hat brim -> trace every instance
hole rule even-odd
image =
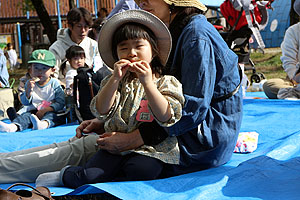
[[[116,30],[121,26],[126,23],[130,23],[132,22],[141,24],[149,28],[154,34],[157,38],[158,43],[159,55],[161,62],[164,66],[166,64],[171,50],[171,44],[172,44],[170,32],[164,23],[158,18],[154,15],[146,11],[140,10],[128,10],[114,15],[105,23],[101,29],[98,42],[98,46],[100,54],[102,59],[106,65],[113,69],[114,64],[117,60],[114,59],[113,55],[112,46],[112,42],[113,36]]]
[[[49,64],[49,63],[38,60],[31,60],[33,61],[28,61],[29,64],[33,64],[33,63],[46,65],[47,66],[51,68],[55,67],[54,66],[54,64]]]

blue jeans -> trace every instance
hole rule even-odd
[[[35,111],[28,111],[30,112],[25,112],[15,118],[12,122],[18,126],[20,132],[24,130],[32,127],[32,123],[30,119],[31,114],[35,114],[37,112]],[[47,112],[43,117],[41,120],[46,120],[49,124],[48,128],[60,125],[65,123],[66,121],[65,117],[61,116],[57,116],[57,114],[53,112]]]

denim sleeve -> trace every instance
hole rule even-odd
[[[32,96],[30,96],[29,100],[26,96],[26,92],[28,79],[25,84],[24,91],[20,96],[21,103],[26,106],[32,105],[31,104],[32,100]]]
[[[52,87],[54,88],[55,98],[54,104],[53,102],[51,105],[51,106],[54,110],[54,112],[56,112],[63,109],[65,105],[65,95],[63,90],[58,81],[53,81],[53,83]]]
[[[214,90],[216,78],[216,62],[214,53],[214,49],[212,44],[209,40],[201,39],[202,38],[195,39],[186,37],[181,48],[181,54],[182,58],[181,63],[175,63],[177,64],[181,64],[181,83],[182,83],[185,100],[185,104],[184,106],[181,120],[173,126],[168,129],[170,136],[176,136],[196,128],[204,121],[206,116],[209,111],[210,105]]]

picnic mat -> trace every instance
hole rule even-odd
[[[284,100],[274,100],[266,99],[263,92],[246,93],[246,94],[241,132],[259,132],[257,149],[254,152],[245,154],[238,153],[234,153],[231,160],[225,165],[215,168],[160,180],[123,182],[91,184],[83,186],[74,190],[62,187],[50,187],[51,192],[54,192],[54,196],[92,194],[106,192],[121,199],[203,199],[207,200],[214,199],[268,199],[273,200],[292,199],[300,199],[300,127],[298,123],[300,122],[300,101]],[[40,131],[26,131],[19,133],[0,133],[1,138],[0,145],[0,152],[7,152],[47,144],[54,142],[64,141],[73,136],[77,125],[71,126],[63,126]],[[1,184],[0,188],[7,188],[10,184]]]

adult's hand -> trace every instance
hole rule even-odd
[[[104,133],[104,122],[96,118],[91,120],[86,120],[81,123],[76,129],[76,137],[81,138],[83,135],[83,133],[87,133],[86,134],[94,132],[95,133],[100,134]]]
[[[106,133],[102,134],[96,142],[97,142],[99,148],[109,151],[109,152],[117,154],[124,151],[135,149],[143,145],[144,143],[138,129],[136,129],[136,130],[130,133],[126,133],[116,132]]]

